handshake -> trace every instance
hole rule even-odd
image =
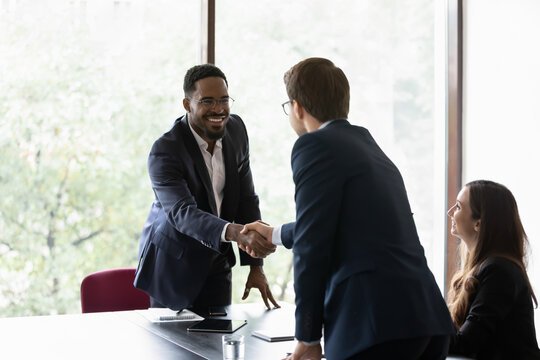
[[[227,228],[225,238],[230,241],[236,241],[240,249],[241,249],[254,258],[263,258],[276,251],[276,246],[272,242],[273,227],[261,221],[257,221],[244,225],[230,223]]]

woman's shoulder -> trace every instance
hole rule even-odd
[[[487,258],[480,266],[477,272],[476,277],[480,279],[481,278],[492,275],[498,277],[509,277],[515,279],[523,278],[523,271],[521,267],[515,262],[510,259],[503,257],[497,256],[493,256]]]

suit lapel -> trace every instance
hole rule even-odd
[[[198,144],[190,130],[189,125],[187,121],[187,116],[184,116],[181,121],[182,125],[182,134],[186,148],[194,162],[196,170],[199,176],[206,191],[211,212],[217,216],[218,214],[213,189],[206,165],[200,149]]]
[[[225,178],[224,197],[222,205],[222,218],[231,220],[234,215],[231,209],[235,209],[235,204],[238,200],[239,177],[238,168],[235,157],[235,152],[234,145],[230,136],[225,135],[223,138],[223,154],[225,166]]]

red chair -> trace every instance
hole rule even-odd
[[[134,287],[133,283],[135,275],[135,268],[119,268],[96,272],[86,276],[81,283],[81,305],[83,313],[145,309],[150,308],[150,298],[146,293]]]

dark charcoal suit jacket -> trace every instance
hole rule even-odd
[[[447,308],[432,274],[429,269],[419,240],[402,178],[398,170],[382,151],[365,128],[350,125],[347,120],[335,120],[322,129],[301,136],[295,144],[292,153],[292,168],[296,191],[296,222],[284,225],[281,232],[283,244],[293,250],[296,299],[296,336],[299,340],[310,341],[319,339],[324,325],[325,355],[330,359],[346,359],[376,344],[391,340],[418,337],[450,334],[455,332]]]
[[[171,130],[160,137],[153,145],[148,160],[148,167],[155,198],[143,230],[140,242],[139,260],[134,285],[143,290],[162,304],[173,309],[182,309],[190,306],[199,293],[206,278],[212,262],[219,254],[225,254],[232,268],[236,261],[235,256],[230,243],[221,243],[221,233],[226,222],[247,223],[260,219],[259,202],[254,190],[249,161],[249,149],[247,132],[243,122],[239,116],[231,114],[226,129],[222,144],[226,178],[220,218],[217,211],[211,183],[206,166],[198,145],[189,128],[186,115],[176,120]],[[241,265],[262,265],[262,259],[254,259],[240,249]]]

